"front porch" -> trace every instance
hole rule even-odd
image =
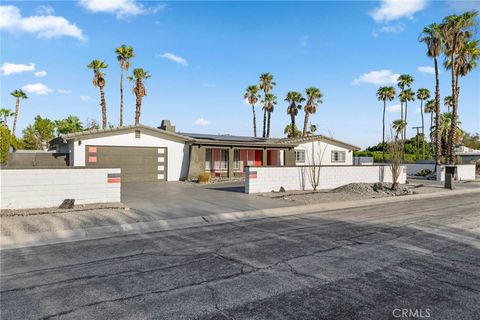
[[[244,146],[228,146],[206,145],[192,145],[190,148],[190,158],[188,179],[196,179],[200,173],[208,172],[217,177],[244,177],[246,167],[282,166],[287,165],[295,165],[293,148],[285,147],[266,147]]]

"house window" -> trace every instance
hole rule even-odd
[[[305,150],[296,150],[295,153],[295,159],[297,163],[305,163]]]
[[[135,139],[140,139],[141,135],[141,131],[139,130],[135,130]]]
[[[334,162],[345,162],[345,151],[332,151],[331,154],[331,161]]]

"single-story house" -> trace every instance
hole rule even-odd
[[[121,168],[122,181],[176,181],[186,179],[196,179],[201,172],[210,172],[215,175],[232,177],[244,175],[246,166],[293,166],[310,164],[309,158],[316,146],[322,150],[324,155],[317,164],[352,164],[352,153],[357,147],[322,136],[312,136],[303,138],[283,139],[258,138],[227,135],[214,135],[177,132],[168,120],[163,120],[161,126],[156,128],[143,125],[93,130],[63,135],[50,141],[50,148],[59,153],[69,153],[69,166],[99,168]]]

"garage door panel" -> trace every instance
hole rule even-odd
[[[167,173],[167,165],[166,160],[167,148],[133,147],[121,147],[99,146],[92,148],[86,147],[86,159],[87,167],[107,168],[120,168],[122,181],[126,182],[131,181],[166,181]]]

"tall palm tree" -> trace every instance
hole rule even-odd
[[[102,127],[103,129],[107,128],[107,109],[104,91],[105,83],[106,85],[105,78],[105,74],[102,70],[107,68],[108,64],[100,60],[94,59],[86,66],[90,69],[92,69],[94,74],[92,82],[94,86],[99,88],[100,92],[100,104],[102,112]]]
[[[402,135],[403,131],[407,124],[406,123],[403,119],[393,120],[392,126],[396,133],[395,138],[395,140],[398,140]]]
[[[403,74],[398,77],[397,82],[398,87],[401,89],[401,94],[406,90],[410,88],[412,83],[413,83],[414,79],[411,75],[405,74]],[[407,105],[406,107],[407,102],[404,100],[403,102],[401,99],[401,116],[407,123],[407,109],[406,111]],[[406,128],[405,126],[403,134],[403,138],[406,139]],[[404,112],[403,105],[405,102],[405,114]],[[412,94],[407,94],[410,95]]]
[[[20,105],[20,100],[28,99],[28,97],[23,90],[19,89],[17,89],[13,91],[12,90],[11,95],[16,98],[16,104],[15,108],[14,121],[12,131],[12,135],[15,136],[17,121],[19,113]]]
[[[382,147],[383,161],[385,161],[385,124],[386,106],[386,102],[388,101],[392,101],[395,97],[396,92],[395,91],[394,87],[388,87],[384,86],[386,87],[380,87],[377,91],[377,98],[379,101],[383,101],[383,116],[382,137]]]
[[[429,99],[430,97],[430,92],[428,89],[424,88],[421,88],[417,90],[417,99],[420,100],[421,104],[420,109],[422,124],[422,133],[423,137],[422,144],[422,159],[425,159],[425,151],[424,142],[425,138],[424,129],[424,123],[423,104],[424,100]]]
[[[305,90],[306,96],[306,101],[304,109],[305,115],[304,119],[304,123],[302,135],[305,136],[307,135],[307,129],[309,117],[310,114],[315,114],[316,112],[317,106],[322,103],[323,103],[322,99],[323,95],[319,89],[315,87],[310,87]]]
[[[444,106],[446,106],[449,113],[450,111],[451,113],[451,109],[453,106],[453,97],[451,96],[445,96],[444,99]]]
[[[433,126],[434,128],[433,121],[434,114],[436,114],[436,100],[434,99],[432,99],[425,102],[424,112],[430,114],[430,131],[429,129],[430,135],[430,140],[433,147],[434,143],[434,136],[435,138],[436,140],[436,134],[434,135]],[[436,142],[435,140],[435,144],[436,146]]]
[[[0,117],[3,118],[2,123],[3,121],[2,125],[7,128],[8,128],[8,118],[14,115],[15,113],[10,110],[12,109],[2,108],[0,110]]]
[[[140,123],[140,119],[142,102],[142,97],[147,96],[147,92],[144,81],[152,76],[148,72],[142,68],[137,68],[133,70],[133,75],[129,77],[130,82],[135,82],[134,88],[133,86],[132,91],[136,96],[136,105],[135,120],[135,124],[137,127]]]
[[[471,28],[476,25],[476,17],[478,13],[477,11],[469,11],[459,15],[452,15],[445,17],[442,23],[442,31],[445,41],[444,52],[449,62],[451,72],[452,92],[452,96],[453,100],[452,104],[452,119],[447,148],[447,162],[451,164],[455,162],[455,143],[454,141],[457,123],[458,107],[458,80],[459,70],[457,65],[459,53],[472,35]]]
[[[406,124],[408,125],[408,102],[410,101],[414,101],[415,97],[415,92],[410,89],[406,89],[402,91],[399,96],[401,102],[403,102],[405,107],[404,110],[404,118],[403,118]],[[405,127],[404,130],[403,134],[403,138],[406,139],[406,131],[407,127]]]
[[[264,100],[262,100],[262,103],[266,106],[267,114],[267,126],[266,137],[269,137],[270,133],[271,114],[274,110],[275,105],[277,105],[277,97],[273,94],[268,92],[265,96]]]
[[[443,40],[442,29],[440,25],[434,23],[424,28],[419,40],[427,44],[427,56],[431,57],[434,61],[435,77],[435,116],[436,126],[439,127],[440,115],[441,112],[440,107],[440,92],[439,77],[438,60],[437,60],[440,55],[443,44]],[[441,143],[439,133],[437,130],[435,138],[435,157],[436,165],[440,165],[441,155]],[[431,138],[432,142],[434,140]]]
[[[286,96],[285,101],[289,102],[289,104],[287,110],[287,114],[289,114],[291,118],[291,135],[295,137],[295,129],[296,127],[295,122],[295,118],[298,114],[298,110],[301,110],[302,106],[299,104],[306,100],[305,99],[301,94],[301,93],[294,91],[289,91]]]
[[[123,85],[124,71],[128,71],[130,64],[130,59],[135,56],[133,47],[127,46],[123,44],[115,50],[119,64],[121,69],[120,90],[120,120],[119,125],[123,127],[123,112],[124,104]]]
[[[260,89],[264,91],[264,99],[266,94],[270,92],[271,90],[276,84],[273,80],[273,75],[269,73],[262,73],[259,78],[260,79],[260,83],[259,85]],[[267,137],[266,133],[267,123],[267,109],[265,104],[264,103],[263,112],[264,110],[263,121],[263,132],[262,137]]]
[[[260,97],[260,94],[258,93],[259,89],[260,88],[256,85],[249,85],[244,94],[244,99],[246,99],[251,106],[252,107],[253,121],[253,125],[254,137],[257,137],[256,117],[255,106],[255,105]]]

